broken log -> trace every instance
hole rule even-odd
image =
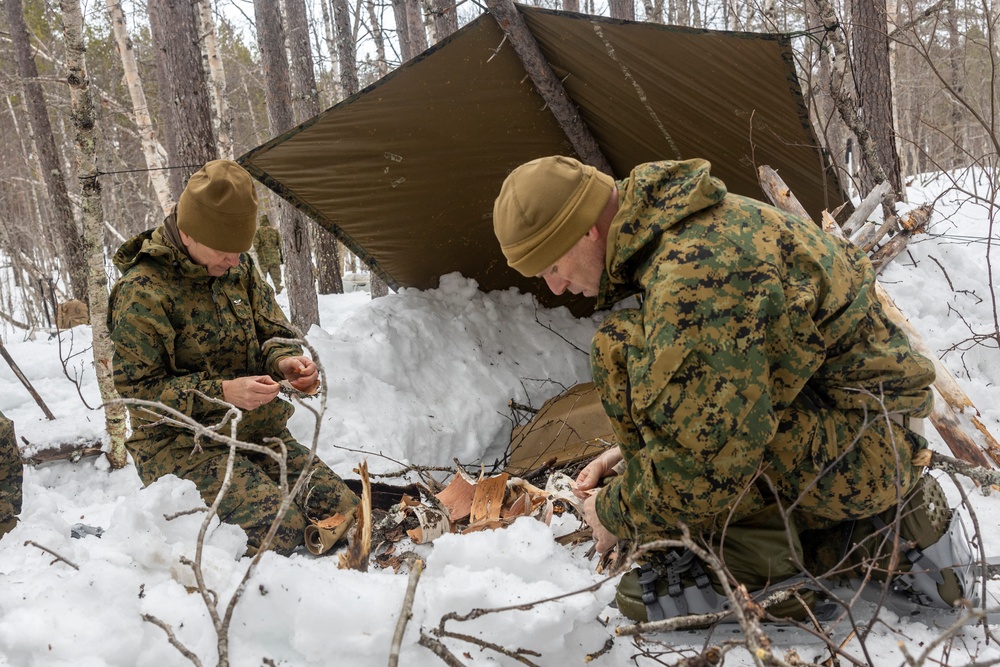
[[[931,360],[935,367],[936,373],[934,388],[943,401],[936,401],[930,421],[955,456],[968,462],[988,468],[1000,467],[1000,445],[974,415],[965,415],[965,409],[970,408],[979,414],[966,394],[962,391],[957,382],[913,327],[878,281],[874,287],[888,318],[907,333],[912,347],[919,353]],[[807,220],[811,219],[794,195],[776,172],[768,166],[763,165],[757,169],[762,189],[776,207]],[[962,426],[959,415],[968,416],[974,425],[985,437],[985,446],[978,445]],[[826,232],[845,240],[842,230],[829,213],[824,213],[823,228]]]
[[[859,231],[873,211],[880,205],[884,197],[891,192],[891,187],[888,182],[884,181],[870,191],[855,210],[845,222],[842,227],[844,235],[849,238]]]
[[[59,460],[69,460],[75,463],[84,458],[103,454],[100,440],[90,440],[81,442],[61,444],[57,446],[40,450],[33,454],[25,456],[22,452],[22,462],[26,465],[38,465]],[[25,442],[30,448],[31,444],[26,441]]]
[[[47,419],[54,420],[55,418],[47,406],[33,387],[30,382],[17,365],[5,347],[1,338],[0,340],[0,355],[5,359],[12,370],[42,410]]]
[[[509,40],[540,95],[567,137],[580,160],[607,174],[615,176],[609,162],[567,93],[560,79],[556,76],[527,25],[512,0],[486,0],[489,13],[494,17]]]

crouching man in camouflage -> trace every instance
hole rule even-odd
[[[277,396],[282,378],[299,390],[310,390],[318,380],[317,366],[298,347],[270,340],[296,337],[247,253],[256,229],[257,199],[250,176],[235,162],[217,159],[192,175],[173,213],[158,228],[143,233],[124,244],[113,258],[122,275],[111,292],[108,325],[114,345],[114,382],[122,397],[158,401],[208,426],[220,422],[228,408],[205,397],[232,404],[243,411],[237,438],[280,451],[275,438],[287,446],[287,481],[292,486],[310,452],[294,440],[285,425],[294,407]],[[209,505],[215,500],[225,474],[229,448],[200,439],[197,444],[189,431],[156,421],[140,408],[129,406],[133,431],[127,443],[144,484],[170,473],[194,482]],[[237,455],[231,486],[219,509],[221,520],[241,525],[248,534],[249,553],[257,552],[281,502],[279,465],[267,455],[244,450]],[[359,501],[341,479],[321,461],[313,459],[309,483],[287,513],[270,548],[285,555],[303,543],[303,531],[309,519],[323,519],[338,513],[349,515]]]
[[[517,168],[506,178],[494,207],[494,229],[509,264],[523,275],[542,278],[553,292],[596,296],[599,309],[636,294],[640,305],[610,313],[597,332],[590,348],[593,377],[620,444],[584,468],[577,481],[581,491],[609,482],[585,502],[586,517],[602,554],[623,538],[637,544],[678,537],[681,521],[705,544],[720,552],[730,573],[752,593],[781,582],[806,581],[805,571],[821,575],[843,558],[840,571],[863,562],[885,568],[895,529],[921,553],[939,559],[931,574],[915,582],[897,577],[893,586],[924,603],[945,606],[974,593],[952,554],[947,504],[936,481],[911,462],[913,453],[927,442],[907,427],[909,419],[927,416],[932,407],[933,364],[912,351],[904,334],[885,317],[874,290],[875,276],[867,256],[811,223],[727,190],[703,160],[642,164],[621,182],[575,160],[557,156],[535,160]],[[619,582],[618,604],[623,614],[640,621],[722,609],[717,584],[688,550],[655,555]],[[803,609],[794,599],[771,611],[776,615],[800,615]],[[894,519],[903,499],[907,509],[902,523]],[[781,510],[795,507],[786,521]]]

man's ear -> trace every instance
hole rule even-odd
[[[600,232],[596,224],[594,224],[583,237],[589,240],[594,241],[598,240],[600,236]]]
[[[178,228],[178,231],[180,235],[181,240],[185,247],[189,247],[193,239],[187,234],[182,230]]]

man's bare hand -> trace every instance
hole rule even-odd
[[[578,475],[574,492],[582,499],[588,496],[587,492],[597,487],[602,479],[612,474],[614,466],[623,458],[620,448],[616,446],[604,452],[588,464]]]
[[[609,531],[601,524],[596,511],[596,493],[587,498],[584,502],[584,514],[586,522],[592,529],[592,533],[596,551],[600,554],[603,554],[615,546],[618,540],[616,536]]]
[[[223,381],[222,385],[224,398],[229,403],[243,410],[252,410],[260,407],[270,402],[277,396],[280,385],[267,375],[240,377],[233,380]]]
[[[283,357],[278,360],[278,370],[283,376],[295,389],[308,394],[315,394],[319,386],[318,368],[312,360],[304,356],[296,356],[294,357]]]

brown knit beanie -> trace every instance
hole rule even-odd
[[[203,245],[220,252],[234,253],[247,252],[251,247],[256,229],[257,199],[251,177],[238,163],[228,160],[216,160],[210,162],[192,175],[180,197],[176,210],[178,228]]]
[[[614,187],[613,177],[575,159],[562,156],[550,156],[528,162],[513,170],[505,180],[494,206],[494,230],[510,266],[525,276],[536,276],[564,256],[587,232],[596,222],[607,204]]]

